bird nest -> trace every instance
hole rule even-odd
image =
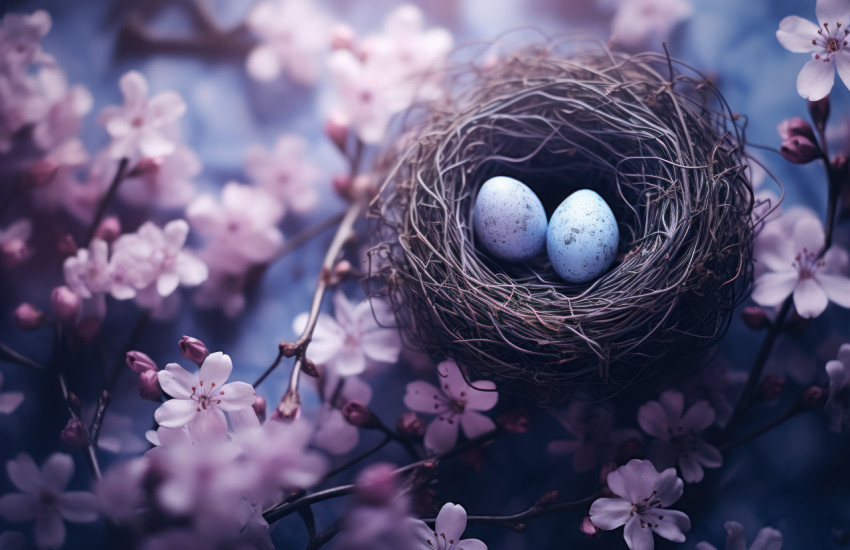
[[[370,212],[377,218],[381,243],[370,251],[383,259],[381,270],[404,332],[433,355],[454,357],[470,379],[486,378],[500,383],[500,391],[515,391],[549,403],[568,397],[601,398],[637,383],[666,380],[698,363],[695,354],[716,342],[726,331],[735,305],[750,289],[752,277],[751,259],[753,191],[748,181],[743,129],[715,87],[706,78],[668,56],[650,53],[631,56],[608,51],[604,46],[571,42],[526,48],[483,65],[468,64],[449,72],[450,97],[427,107],[427,116],[383,156],[386,176]],[[522,180],[540,197],[549,216],[569,194],[584,187],[598,192],[612,208],[619,223],[620,247],[613,268],[593,281],[578,285],[563,282],[544,256],[522,264],[498,262],[476,245],[472,219],[476,191],[488,178],[503,175]]]

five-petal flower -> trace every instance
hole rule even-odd
[[[446,503],[441,509],[438,515],[433,529],[420,520],[415,520],[414,529],[416,538],[419,543],[415,550],[487,550],[486,544],[478,539],[460,539],[467,526],[467,513],[461,505],[450,503]]]

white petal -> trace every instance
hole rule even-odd
[[[467,522],[467,514],[465,510],[462,506],[451,503],[446,503],[439,512],[435,524],[435,531],[442,536],[444,534],[446,539],[458,541],[461,537],[466,528]]]
[[[128,107],[139,106],[147,100],[148,92],[148,86],[145,77],[137,71],[130,71],[121,77],[119,81],[119,86],[122,92],[125,102]]]
[[[815,279],[826,294],[830,301],[844,308],[850,308],[850,278],[843,276],[817,273]]]
[[[155,420],[161,426],[171,428],[176,428],[184,426],[194,420],[199,411],[197,403],[193,400],[189,399],[171,399],[162,404],[154,413]]]
[[[151,121],[161,125],[165,123],[174,122],[184,114],[186,110],[186,105],[180,94],[173,91],[167,91],[159,94],[151,99],[148,105]]]
[[[6,464],[7,475],[14,485],[22,491],[35,493],[41,487],[41,473],[38,467],[30,455],[21,453],[15,459],[9,460]]]
[[[445,414],[437,417],[429,424],[426,430],[424,441],[425,447],[430,451],[434,453],[441,453],[452,449],[455,445],[457,441],[459,424],[454,415]]]
[[[751,297],[759,305],[772,307],[781,304],[793,291],[798,281],[798,274],[794,271],[785,271],[781,272],[766,273],[760,276],[756,279],[754,288]]]
[[[221,402],[218,406],[225,411],[234,411],[252,406],[255,400],[254,389],[250,384],[243,382],[232,382],[221,387]]]
[[[70,455],[63,453],[54,453],[44,462],[41,468],[42,486],[55,494],[61,493],[65,488],[73,475],[74,467],[74,463],[73,459]]]
[[[215,352],[207,356],[200,368],[199,377],[200,381],[208,388],[213,384],[220,387],[227,381],[232,371],[232,362],[229,356],[221,352]]]
[[[658,474],[654,487],[658,497],[664,507],[668,507],[677,501],[682,496],[684,487],[682,480],[677,477],[675,469],[669,468]]]
[[[251,51],[246,61],[246,69],[250,76],[256,80],[263,82],[268,82],[274,80],[280,76],[282,69],[280,62],[274,48],[264,45],[260,45]]]
[[[726,546],[726,550],[747,550],[746,535],[743,527],[740,523],[733,521],[728,521],[723,525],[727,532]]]
[[[613,530],[625,524],[631,518],[632,507],[631,503],[619,498],[599,498],[592,503],[589,514],[592,522],[597,528],[604,530]]]
[[[162,297],[168,297],[176,290],[180,282],[180,278],[178,274],[173,272],[168,273],[161,273],[157,279],[156,284],[157,293]]]
[[[657,522],[653,525],[652,530],[661,537],[674,542],[684,542],[686,538],[683,531],[688,531],[691,525],[688,516],[681,511],[673,510],[664,510],[659,512]]]
[[[82,491],[72,491],[58,495],[56,504],[60,514],[65,520],[73,522],[86,522],[95,521],[99,515],[97,511],[97,502],[93,493]]]
[[[397,330],[393,328],[376,328],[364,334],[361,343],[363,351],[370,359],[384,363],[388,363],[392,364],[397,361],[401,351],[402,346],[401,339]]]
[[[189,399],[193,393],[193,387],[197,386],[198,378],[196,374],[189,373],[179,365],[175,363],[168,363],[164,369],[158,373],[158,380],[160,385],[165,393],[174,398],[181,399]]]
[[[624,538],[629,550],[654,550],[654,543],[652,531],[647,524],[641,521],[641,516],[636,514],[627,522],[624,531]]]
[[[808,53],[817,51],[819,47],[811,42],[818,37],[818,26],[810,21],[797,16],[788,16],[781,21],[776,36],[781,45],[792,52],[799,53]]]
[[[811,101],[817,101],[827,96],[833,87],[834,83],[835,72],[833,62],[823,59],[825,58],[815,59],[813,58],[804,65],[799,74],[797,80],[797,89],[800,96]]]
[[[488,432],[494,430],[496,426],[493,420],[482,414],[471,410],[467,410],[458,416],[465,435],[471,439]]]
[[[447,401],[440,390],[433,385],[424,381],[415,381],[407,384],[406,393],[404,399],[404,405],[413,411],[431,414],[438,414],[448,410],[448,405]]]
[[[850,21],[850,8],[846,0],[817,0],[816,5],[817,24],[828,23],[831,29],[835,29],[835,24],[840,23],[846,26]]]
[[[813,318],[819,316],[826,308],[828,304],[828,298],[826,294],[814,278],[806,278],[799,281],[794,290],[794,304],[798,314],[802,317],[807,318]]]
[[[839,76],[847,88],[850,88],[850,51],[846,47],[834,56],[835,64]]]
[[[668,431],[669,426],[666,412],[658,401],[650,401],[639,408],[637,416],[638,423],[642,430],[650,435],[662,439],[666,439],[670,437]]]

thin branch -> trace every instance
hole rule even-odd
[[[339,466],[333,469],[324,476],[323,481],[329,479],[339,473],[355,465],[361,461],[378,452],[393,440],[391,437],[385,437],[382,441],[358,455]]]
[[[39,363],[32,360],[2,343],[0,343],[0,361],[3,361],[13,363],[41,372],[47,372],[48,369]]]
[[[86,235],[84,242],[83,247],[88,247],[93,239],[109,205],[112,201],[121,183],[126,177],[129,159],[125,157],[120,160],[116,173],[106,193],[100,201],[95,215]]]
[[[799,400],[791,406],[781,415],[772,421],[751,433],[744,436],[737,440],[729,442],[719,447],[720,452],[724,455],[743,444],[747,443],[780,425],[799,414],[809,410],[802,407]]]

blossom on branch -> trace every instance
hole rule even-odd
[[[782,534],[777,530],[769,527],[761,528],[752,544],[748,548],[746,542],[746,535],[743,527],[740,523],[733,521],[727,521],[724,525],[727,532],[727,537],[725,547],[726,550],[763,550],[781,550],[783,542]],[[700,542],[695,546],[695,550],[717,550],[716,547],[706,542]]]
[[[551,441],[548,447],[549,452],[556,454],[573,454],[573,467],[576,472],[586,472],[596,466],[614,460],[620,445],[631,439],[641,439],[640,433],[631,429],[614,429],[614,415],[608,408],[573,401],[566,410],[552,413],[574,439]]]
[[[288,134],[280,137],[271,150],[259,144],[248,149],[245,161],[245,170],[255,183],[275,196],[292,211],[300,214],[309,213],[319,204],[319,194],[316,188],[316,183],[320,175],[319,167],[306,160],[307,142],[299,136]]]
[[[850,344],[845,344],[840,347],[836,359],[828,362],[825,369],[829,379],[829,396],[825,407],[829,420],[829,426],[832,431],[839,432],[845,427],[850,427]]]
[[[441,509],[438,515],[433,529],[420,520],[415,520],[415,531],[418,544],[414,550],[487,550],[486,544],[478,539],[460,539],[467,526],[467,512],[460,504],[446,503]]]

